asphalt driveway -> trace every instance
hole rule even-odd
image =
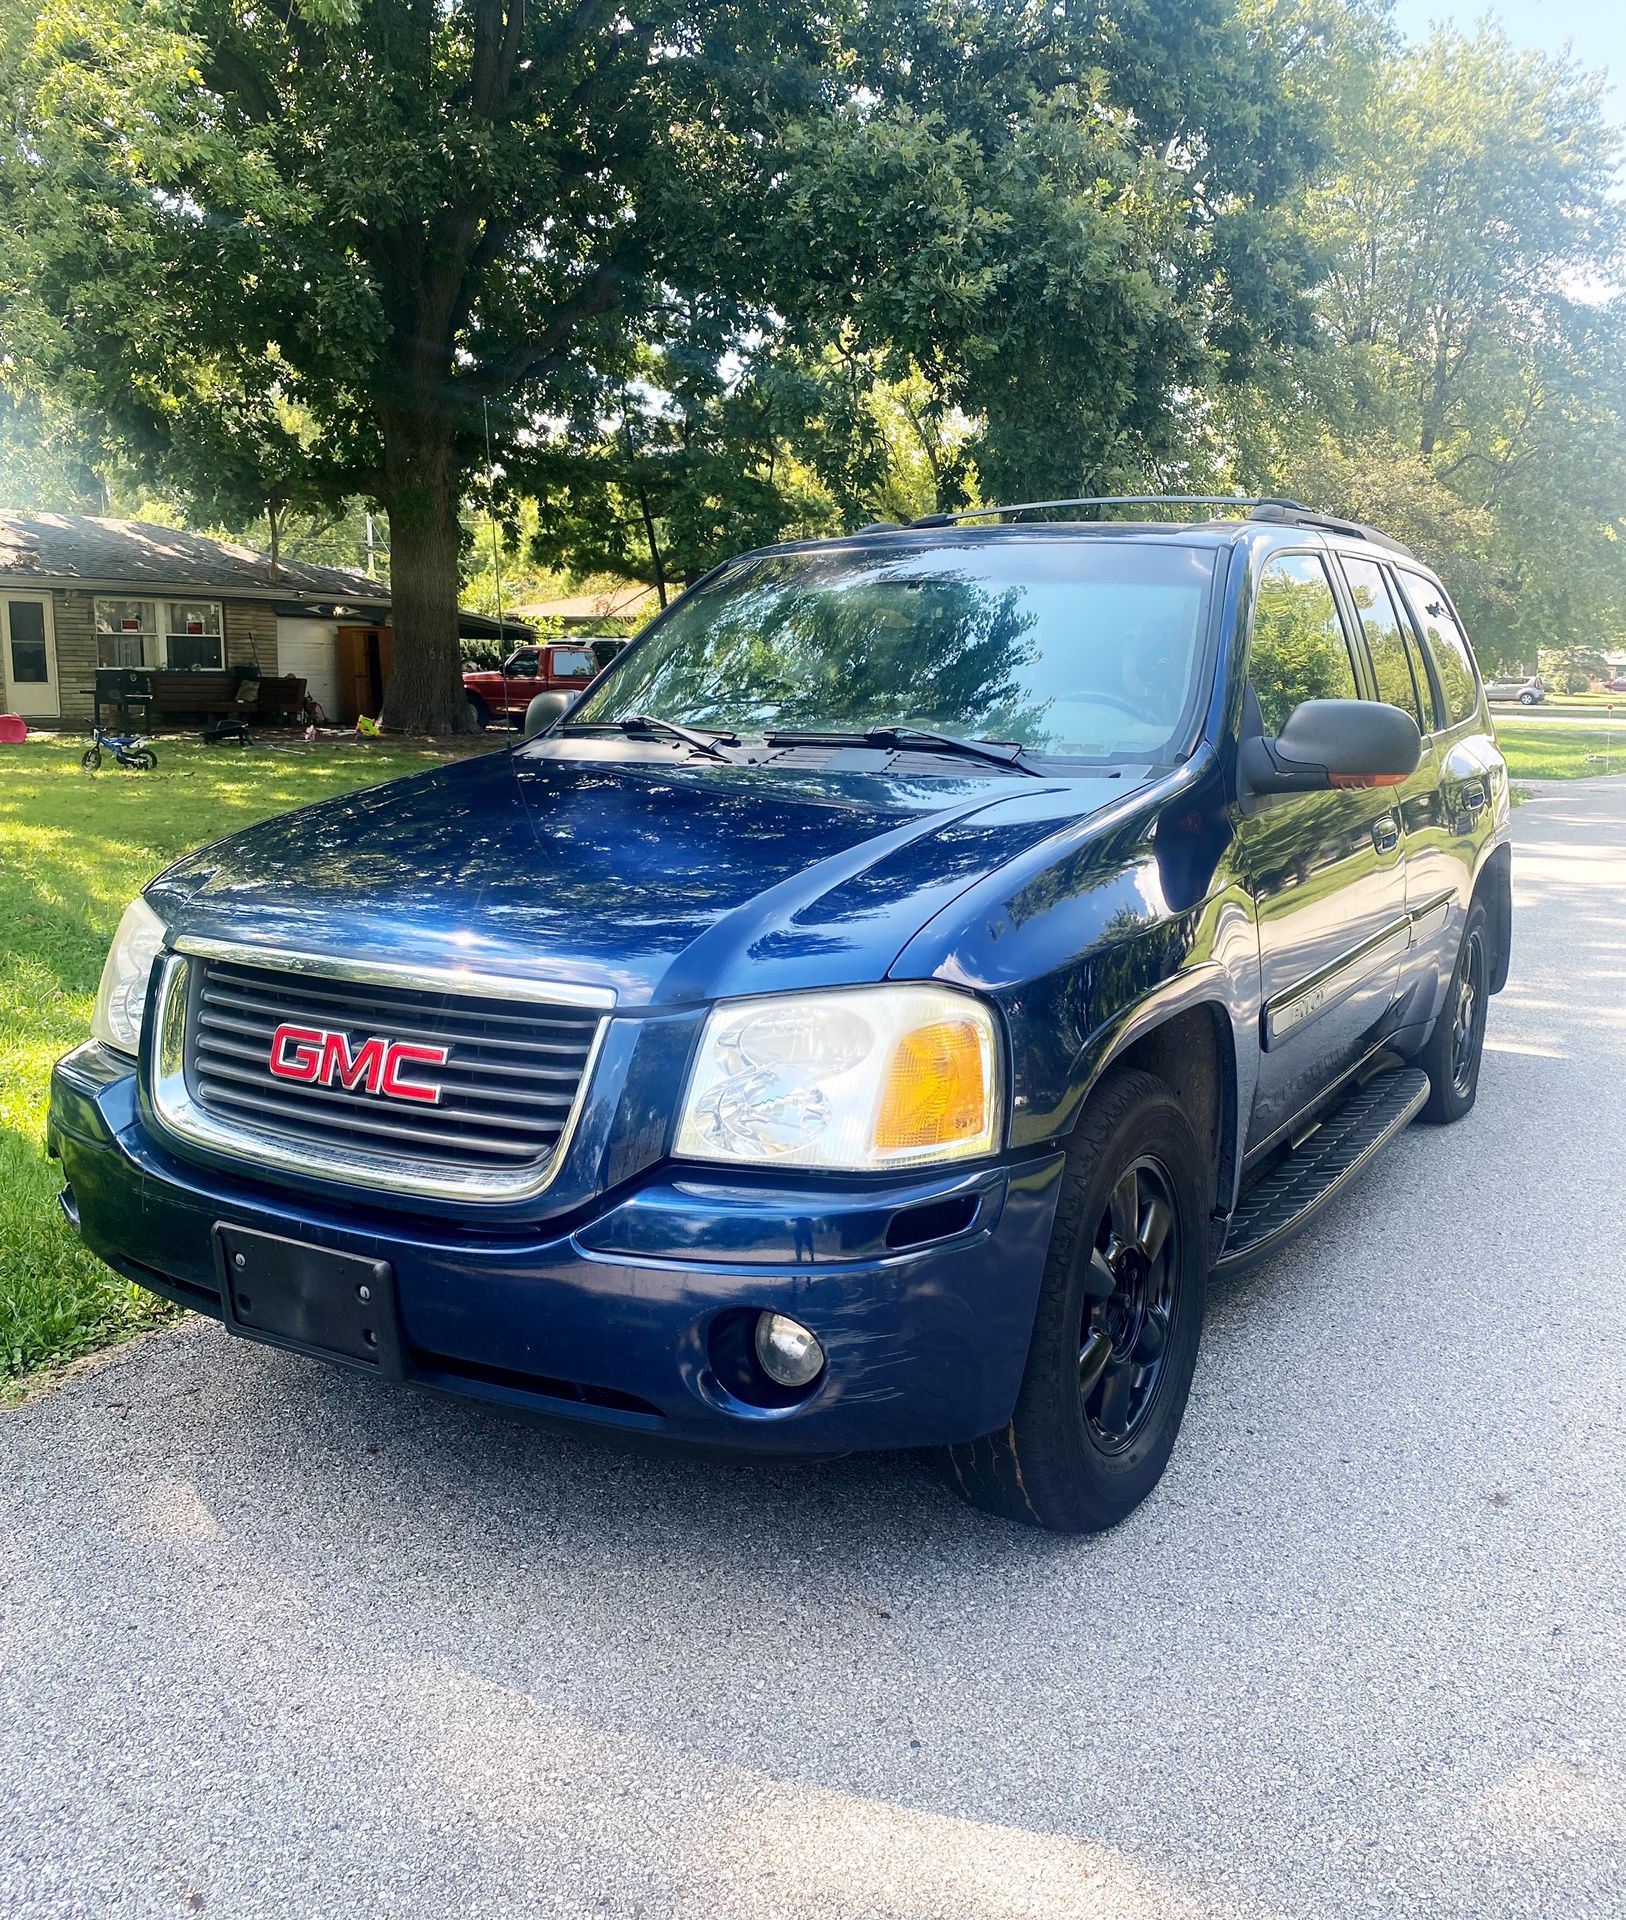
[[[0,1421],[0,1911],[7,1915],[448,1916],[893,1916],[908,1920],[1006,1920],[1013,1916],[1607,1916],[1626,1905],[1626,788],[1559,794],[1520,810],[1515,982],[1496,1004],[1479,1110],[1455,1131],[1413,1130],[1313,1232],[1270,1266],[1216,1291],[1186,1434],[1160,1494],[1112,1536],[1068,1542],[1009,1532],[957,1505],[921,1459],[867,1459],[772,1471],[629,1455],[369,1384],[190,1325],[131,1350]]]

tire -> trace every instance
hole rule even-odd
[[[1166,1084],[1139,1070],[1110,1073],[1092,1097],[1070,1142],[1028,1359],[1013,1416],[1004,1431],[949,1450],[949,1466],[960,1491],[973,1505],[1011,1521],[1064,1533],[1102,1530],[1125,1518],[1156,1487],[1174,1447],[1193,1377],[1202,1325],[1208,1265],[1208,1215],[1214,1173],[1184,1111]],[[1154,1249],[1154,1204],[1161,1206],[1168,1219]],[[1132,1206],[1125,1182],[1135,1180]]]
[[[1483,902],[1477,899],[1471,905],[1445,1001],[1418,1061],[1430,1077],[1431,1091],[1419,1117],[1432,1125],[1450,1124],[1464,1117],[1475,1103],[1483,1050],[1491,969],[1490,919]]]
[[[89,771],[99,770],[102,758],[101,750],[98,745],[84,752],[81,759],[82,769]]]
[[[136,770],[147,771],[155,771],[158,764],[157,755],[149,749],[137,749],[129,755],[127,764]]]
[[[1520,703],[1527,706],[1534,706],[1537,702],[1537,696],[1529,692],[1519,695]]]
[[[471,714],[477,731],[484,732],[490,726],[492,717],[489,709],[483,699],[470,694],[468,701]]]

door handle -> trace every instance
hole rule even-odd
[[[1385,853],[1393,851],[1399,843],[1399,825],[1393,814],[1384,814],[1372,823],[1371,834],[1374,846],[1378,852]]]

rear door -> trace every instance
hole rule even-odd
[[[1489,721],[1470,645],[1443,586],[1416,567],[1397,561],[1393,572],[1411,631],[1431,682],[1433,728],[1428,743],[1436,782],[1426,830],[1415,835],[1408,885],[1408,901],[1414,925],[1415,982],[1420,992],[1443,986],[1454,964],[1481,854],[1507,801],[1505,770]],[[1432,1018],[1433,1005],[1418,1008],[1417,1018]]]
[[[1439,878],[1438,859],[1448,818],[1441,792],[1434,683],[1399,588],[1388,566],[1369,552],[1342,552],[1338,561],[1364,638],[1374,697],[1406,712],[1417,722],[1423,745],[1417,769],[1400,788],[1390,790],[1391,803],[1399,820],[1405,861],[1409,943],[1401,964],[1400,993],[1425,995],[1432,985],[1435,963],[1433,947],[1439,913],[1431,904],[1450,883]]]
[[[559,644],[546,649],[545,685],[570,692],[584,688],[596,675],[600,667],[593,652],[588,646]]]
[[[1262,992],[1260,1072],[1247,1146],[1259,1151],[1367,1052],[1384,1031],[1398,992],[1401,961],[1408,939],[1401,832],[1392,789],[1348,788],[1319,793],[1255,796],[1241,817],[1238,836],[1243,866],[1257,913]],[[1249,650],[1248,725],[1274,735],[1299,701],[1317,698],[1358,698],[1366,690],[1325,556],[1320,551],[1271,555],[1263,564],[1256,587]]]

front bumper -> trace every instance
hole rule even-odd
[[[694,1169],[657,1168],[607,1201],[555,1223],[487,1229],[409,1217],[249,1180],[173,1157],[141,1125],[133,1065],[93,1043],[59,1061],[52,1083],[51,1130],[84,1242],[119,1273],[198,1310],[221,1316],[213,1231],[221,1221],[391,1263],[409,1381],[558,1418],[744,1449],[809,1453],[964,1442],[1003,1426],[1015,1403],[1032,1329],[1063,1159],[1055,1152],[891,1183],[750,1179]],[[819,1335],[829,1366],[809,1397],[787,1407],[743,1398],[724,1361],[736,1329],[762,1308],[788,1312]]]

